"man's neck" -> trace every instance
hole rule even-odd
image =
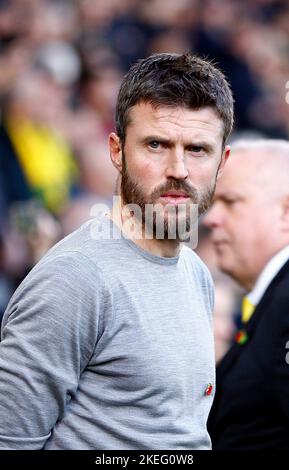
[[[179,255],[182,245],[180,241],[176,239],[163,239],[149,238],[145,232],[145,230],[141,223],[135,216],[131,215],[129,216],[125,215],[121,203],[114,204],[112,209],[108,216],[118,227],[123,232],[125,236],[132,240],[136,245],[154,255],[164,257],[175,257]]]

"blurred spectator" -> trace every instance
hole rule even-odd
[[[4,252],[3,239],[0,233],[0,323],[1,325],[1,320],[6,307],[8,303],[9,299],[13,292],[15,287],[12,283],[9,278],[4,271],[4,265],[3,267],[4,261]]]
[[[289,409],[287,397],[289,389],[288,361],[286,361],[286,350],[288,343],[289,320],[288,316],[289,300],[288,290],[289,270],[289,141],[264,139],[257,141],[239,141],[232,148],[232,154],[216,189],[214,204],[204,219],[205,223],[211,230],[219,268],[230,276],[247,291],[242,303],[242,325],[235,337],[234,343],[218,365],[216,377],[216,392],[208,423],[208,427],[212,440],[213,449],[222,450],[252,450],[287,449],[289,444],[288,435]]]
[[[106,135],[114,129],[113,112],[122,75],[121,71],[117,63],[113,60],[107,61],[102,61],[92,70],[85,70],[82,75],[81,88],[82,95],[81,96],[83,100],[82,105],[90,108],[95,115],[99,118],[103,129],[104,135]]]
[[[2,164],[6,169],[5,180],[8,203],[13,201],[15,195],[16,200],[27,199],[27,192],[41,198],[45,206],[53,212],[57,213],[68,200],[71,187],[76,174],[76,170],[69,146],[61,134],[61,123],[66,95],[66,90],[43,72],[36,70],[29,70],[15,81],[6,97],[1,126],[0,148]],[[12,195],[10,189],[13,185],[15,174],[21,179],[22,195],[19,191],[19,185],[15,188],[18,194]]]

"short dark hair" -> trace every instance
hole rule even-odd
[[[232,131],[233,121],[233,99],[230,87],[224,75],[211,61],[202,59],[190,53],[180,54],[161,53],[152,55],[135,63],[124,77],[118,95],[115,118],[116,126],[116,132],[124,145],[126,129],[129,123],[129,111],[135,105],[141,102],[148,102],[154,105],[181,106],[191,109],[197,109],[207,106],[214,107],[222,120],[224,125],[223,145]]]

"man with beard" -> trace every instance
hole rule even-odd
[[[183,233],[179,229],[174,238],[170,229],[171,221],[185,230],[189,224],[190,204],[198,204],[201,213],[207,208],[229,152],[226,140],[232,128],[233,102],[230,89],[222,73],[210,63],[188,54],[157,54],[140,61],[132,67],[124,79],[119,92],[116,111],[116,133],[110,134],[109,143],[112,162],[119,171],[118,203],[107,216],[88,223],[56,245],[29,274],[12,298],[4,316],[0,352],[0,448],[20,449],[211,449],[206,423],[214,392],[214,354],[212,330],[213,287],[207,269],[190,248],[181,244]],[[152,207],[147,225],[146,209]],[[118,235],[110,238],[108,228]],[[138,227],[138,237],[132,227]]]
[[[289,288],[289,141],[260,139],[256,141],[238,141],[232,148],[232,155],[221,180],[216,189],[214,204],[203,221],[211,230],[219,268],[240,284],[247,292],[242,303],[242,325],[235,338],[232,346],[217,366],[217,389],[208,424],[214,450],[230,450],[235,449],[250,450],[289,449],[289,407],[288,403],[289,385]]]

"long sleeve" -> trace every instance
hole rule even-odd
[[[98,336],[101,314],[101,279],[94,264],[89,259],[77,252],[70,252],[54,257],[49,257],[34,268],[16,291],[9,304],[3,318],[0,348],[0,449],[41,449],[49,437],[56,422],[64,415],[67,404],[76,391],[81,373],[92,355]]]

